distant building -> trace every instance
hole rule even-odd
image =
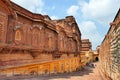
[[[93,51],[93,60],[91,61],[99,61],[99,52],[98,54],[97,50],[93,50],[92,53]]]
[[[92,52],[92,45],[91,42],[89,41],[89,39],[82,39],[82,44],[81,44],[82,49],[81,50],[82,52],[81,52],[82,55],[84,54],[85,56],[84,58],[86,59],[84,60],[85,61],[85,64],[89,63],[93,61],[93,52]],[[86,61],[85,60],[86,60]]]
[[[82,39],[82,51],[91,51],[92,49],[92,45],[90,41],[88,40],[90,39]]]

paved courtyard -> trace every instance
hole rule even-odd
[[[81,71],[69,73],[59,74],[49,76],[51,75],[43,76],[45,75],[42,76],[30,77],[26,76],[28,77],[13,77],[5,79],[4,77],[4,79],[0,79],[1,80],[104,80],[101,76],[98,69],[99,69],[98,65],[97,64],[99,63],[92,63],[96,66],[94,67],[88,66],[84,67]]]

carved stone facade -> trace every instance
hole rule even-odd
[[[94,54],[94,52],[92,50],[92,45],[90,41],[88,40],[90,39],[82,39],[82,40],[81,44],[82,42],[81,46],[82,48],[81,49],[82,53],[80,54],[84,54],[85,57],[84,62],[85,60],[85,64],[92,62],[93,62]]]
[[[92,49],[92,45],[90,41],[88,40],[90,39],[83,39],[82,42],[82,51],[91,51]]]
[[[114,80],[119,80],[120,78],[120,8],[116,16],[115,17],[114,21],[112,22],[109,30],[102,43],[99,49],[100,59],[101,71],[105,74],[107,78]]]
[[[14,68],[17,66],[30,65],[28,64],[38,63],[46,61],[60,60],[63,59],[69,62],[71,62],[69,66],[74,64],[73,63],[75,60],[77,65],[79,63],[81,48],[81,34],[78,28],[78,26],[73,16],[68,16],[64,19],[58,20],[51,20],[49,16],[45,15],[37,14],[31,12],[12,2],[9,0],[0,0],[0,45],[0,69],[4,71],[6,69],[8,69],[12,67]],[[79,68],[79,64],[72,69],[77,70],[75,69]],[[72,60],[66,60],[70,58]],[[62,64],[66,64],[65,62]],[[58,64],[59,66],[61,65],[59,64]]]

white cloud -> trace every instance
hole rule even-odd
[[[97,33],[97,28],[94,22],[90,21],[84,21],[79,24],[81,32],[82,32],[82,39],[86,39],[87,38],[88,40],[89,38],[92,43],[93,45],[94,43],[93,48],[94,49],[96,49],[96,46],[99,45],[103,38],[99,33],[98,31]]]
[[[96,28],[96,26],[94,22],[90,21],[83,21],[85,22],[81,22],[80,25],[82,29],[83,32],[84,30],[84,33],[88,33],[93,32]]]
[[[89,0],[89,2],[85,2],[85,0],[79,0],[79,4],[80,4],[81,11],[83,14],[83,15],[85,18],[94,19],[100,22],[107,23],[108,25],[108,21],[109,23],[112,19],[113,20],[114,15],[115,15],[117,10],[119,9],[120,5],[120,0]]]
[[[79,6],[73,5],[67,10],[67,14],[70,15],[76,15],[79,8]]]
[[[50,17],[53,21],[55,19],[59,19],[58,16],[52,16]]]
[[[43,13],[42,10],[43,12],[43,8],[44,4],[42,0],[10,0],[12,1],[27,9],[33,12],[38,13]]]

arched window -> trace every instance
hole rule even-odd
[[[53,35],[55,35],[51,32],[49,32],[48,35],[48,46],[50,50],[53,50],[54,44],[53,45],[54,42],[53,37],[54,39]]]
[[[64,36],[63,32],[60,36],[60,48],[63,52],[64,46]]]
[[[64,40],[62,36],[60,39],[60,47],[62,51],[64,47]]]
[[[39,29],[35,28],[34,28],[32,32],[32,45],[34,46],[38,46],[39,45],[38,40],[39,42]]]
[[[0,24],[0,33],[2,30],[2,24]]]
[[[21,30],[17,29],[15,33],[15,40],[17,41],[21,41],[22,39],[22,34]]]
[[[2,28],[2,24],[0,24],[0,40],[1,40]]]
[[[66,37],[64,37],[64,47],[63,45],[65,51],[66,47]]]
[[[41,49],[45,48],[44,47],[45,35],[44,29],[40,29],[39,41],[40,45],[39,43]]]
[[[49,44],[49,48],[52,49],[52,37],[50,37],[48,38]]]

